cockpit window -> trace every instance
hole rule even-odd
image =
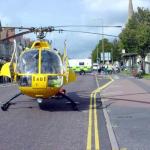
[[[41,56],[42,54],[41,58],[42,56],[41,72],[42,73],[47,73],[56,74],[60,74],[62,69],[62,65],[60,56],[57,54],[51,51],[45,50],[43,50]]]
[[[38,50],[32,50],[28,51],[24,53],[23,54],[19,59],[17,67],[17,71],[20,73],[38,73],[38,65],[39,55]]]

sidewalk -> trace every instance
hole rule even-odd
[[[103,105],[107,107],[107,111],[109,115],[113,129],[117,139],[119,147],[123,147],[128,149],[129,150],[149,150],[150,148],[150,141],[149,143],[150,135],[150,80],[141,79],[137,79],[130,77],[118,77],[117,79],[115,78],[114,82],[101,93],[103,104]]]
[[[147,85],[150,86],[150,80],[142,79],[140,81]],[[150,90],[149,89],[149,91],[150,91]],[[149,88],[150,88],[150,87],[149,87]]]

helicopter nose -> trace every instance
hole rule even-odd
[[[37,88],[35,89],[42,88],[46,88],[47,86],[47,76],[43,75],[33,75],[32,78],[32,88]]]

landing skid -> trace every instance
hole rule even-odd
[[[68,102],[69,101],[72,106],[73,110],[78,110],[77,104],[68,96],[65,94],[60,92],[59,94],[58,92],[58,97],[59,95],[63,97],[61,98],[65,98]]]
[[[65,94],[67,92],[63,89],[61,89],[57,95],[56,96],[56,97],[60,97],[65,98],[69,103],[70,101],[70,103],[72,106],[73,110],[78,110],[77,104],[68,96]],[[14,101],[13,100],[23,94],[21,93],[19,93],[17,94],[7,101],[6,103],[2,104],[1,108],[3,111],[7,111],[11,105],[15,104],[10,102]],[[42,104],[42,99],[40,99],[41,101]]]
[[[6,102],[7,103],[2,104],[1,108],[3,111],[7,111],[8,109],[13,103],[10,102],[13,101],[13,100],[23,94],[21,93],[19,93],[17,94]]]
[[[70,97],[65,94],[66,92],[66,90],[64,89],[60,89],[60,91],[54,96],[50,98],[55,99],[60,99],[64,98],[68,101],[69,105],[70,103],[73,109],[74,110],[78,110],[77,103],[73,101]],[[39,105],[40,108],[43,109],[43,106],[44,100],[39,98],[38,100],[37,98],[37,101]]]

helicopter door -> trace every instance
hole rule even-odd
[[[38,65],[39,55],[38,50],[28,50],[30,51],[25,51],[20,57],[17,65],[17,69],[18,73],[25,74],[37,74],[38,72]]]
[[[41,69],[41,73],[46,74],[61,74],[63,72],[62,67],[62,62],[60,56],[55,52],[47,50],[42,50],[42,54],[41,52],[42,58]]]
[[[42,59],[41,60],[41,73],[43,74],[47,74],[48,76],[48,87],[61,87],[63,83],[63,77],[59,75],[63,73],[63,69],[62,62],[60,57],[55,51],[43,50],[42,49],[41,55]]]

